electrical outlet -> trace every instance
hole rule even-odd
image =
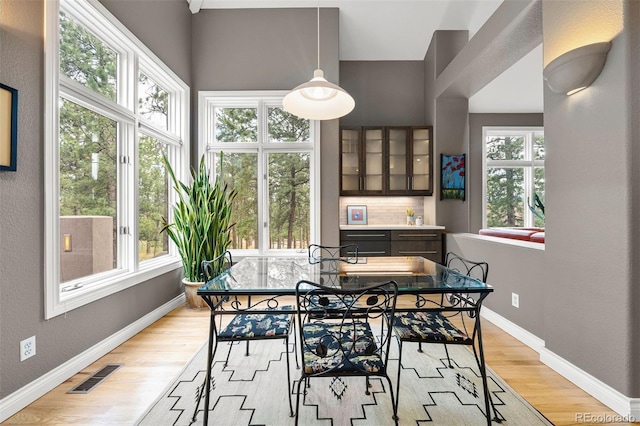
[[[512,293],[512,306],[518,308],[519,308],[519,295],[515,293]]]
[[[36,353],[36,336],[32,336],[20,342],[20,360],[21,362],[35,355]]]

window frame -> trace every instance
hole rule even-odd
[[[181,259],[171,243],[168,255],[140,262],[138,256],[138,141],[140,135],[151,136],[172,147],[169,157],[179,179],[188,178],[189,162],[189,87],[105,8],[96,0],[52,0],[45,3],[45,134],[44,139],[45,243],[45,319],[49,319],[143,282],[182,267]],[[117,125],[117,227],[117,268],[60,284],[59,162],[59,104],[61,97],[115,121]],[[59,72],[59,14],[62,10],[119,54],[116,102],[110,100]],[[169,131],[155,128],[138,115],[138,80],[140,70],[170,93],[170,116]],[[176,194],[169,188],[168,205],[172,205]]]
[[[309,152],[310,156],[310,241],[320,240],[320,213],[321,209],[320,186],[320,122],[316,120],[309,120],[309,143],[269,142],[261,142],[261,134],[268,135],[268,107],[282,108],[282,100],[289,91],[200,91],[198,95],[198,121],[199,125],[198,150],[199,157],[204,154],[220,151],[227,152],[256,152],[258,156],[258,177],[263,176],[260,180],[258,194],[258,249],[234,249],[230,250],[235,258],[265,255],[274,256],[286,256],[307,255],[307,249],[272,249],[265,245],[269,235],[269,228],[264,226],[268,219],[268,207],[265,207],[268,194],[268,153],[299,152]],[[258,108],[258,143],[243,142],[235,143],[224,142],[215,143],[215,107]],[[213,169],[212,159],[207,157],[207,165]]]
[[[544,135],[544,127],[540,126],[483,126],[482,131],[482,228],[487,228],[487,172],[488,168],[524,168],[524,186],[523,227],[535,227],[535,217],[526,204],[527,197],[532,200],[535,190],[535,168],[545,168],[545,160],[538,160],[534,159],[534,138],[536,134],[540,134]],[[487,139],[491,136],[523,136],[525,140],[525,147],[524,151],[525,157],[523,160],[491,160],[487,159]]]

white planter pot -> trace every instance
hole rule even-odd
[[[182,282],[184,285],[184,289],[186,298],[187,306],[192,309],[203,309],[208,307],[205,302],[197,293],[197,289],[205,284],[202,282],[192,282],[187,280],[183,278]]]

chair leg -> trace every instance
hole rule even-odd
[[[476,355],[476,359],[481,374],[485,399],[485,408],[487,423],[488,426],[490,426],[492,422],[492,416],[491,411],[493,411],[493,421],[500,423],[504,420],[499,414],[493,403],[488,387],[488,383],[486,371],[486,365],[484,355],[481,332],[479,321],[477,327],[478,354],[476,354],[475,345],[472,345],[474,350],[474,355]]]
[[[210,373],[217,348],[218,342],[217,338],[214,339],[215,321],[214,311],[212,311],[210,317],[210,327],[208,347],[208,357],[207,362],[208,368],[203,383],[197,396],[197,403],[192,418],[192,423],[196,421],[197,414],[203,393],[205,394],[204,423],[206,425],[208,421],[208,410],[210,394],[210,390],[209,390],[211,379]]]
[[[364,378],[366,379],[365,384],[365,395],[370,395],[370,393],[369,389],[371,386],[368,375]]]
[[[249,340],[247,340],[246,343],[246,347],[245,356],[249,356]]]
[[[300,369],[300,365],[297,356],[297,345],[296,326],[295,316],[294,315],[292,322],[292,331],[294,339],[294,353],[296,364],[296,369]]]
[[[299,415],[300,395],[300,388],[302,384],[303,380],[305,383],[305,389],[306,387],[306,379],[302,377],[301,377],[297,384],[296,396],[296,400],[295,421],[295,425],[297,426],[298,425]]]
[[[286,354],[286,358],[287,388],[287,392],[289,401],[290,411],[290,416],[291,418],[294,414],[293,410],[291,392],[292,392],[291,383],[290,362],[289,363],[288,344],[289,342],[288,337],[288,335],[286,339],[285,337],[286,349],[287,347]]]
[[[392,419],[393,419],[396,426],[398,425],[399,416],[398,415],[398,409],[397,402],[394,396],[391,379],[388,375],[384,375],[387,380],[389,385],[391,401],[392,405],[393,413]]]
[[[235,342],[231,341],[229,343],[229,348],[224,364],[224,368],[226,368],[228,364],[229,356],[230,358],[230,353],[232,349],[234,343]]]
[[[444,344],[445,351],[447,358],[448,366],[449,368],[453,368],[449,354],[448,349],[446,344]]]
[[[396,400],[394,406],[396,411],[395,413],[397,419],[397,413],[399,405],[399,401],[400,381],[402,365],[401,363],[402,353],[402,348],[403,344],[401,339],[398,339],[399,346],[398,365],[397,381]]]
[[[422,342],[418,342],[418,350],[417,350],[419,353],[423,353],[422,344]]]

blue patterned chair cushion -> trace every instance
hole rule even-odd
[[[361,372],[372,373],[382,371],[384,367],[379,348],[376,344],[375,338],[368,324],[357,322],[354,328],[354,323],[339,323],[311,322],[304,324],[302,330],[304,341],[302,342],[305,373],[311,375],[319,373],[334,372],[338,373]]]
[[[410,312],[408,313],[395,316],[393,328],[398,337],[403,340],[410,341],[436,342],[449,343],[447,342],[469,343],[471,340],[469,336],[456,327],[443,315],[437,312]]]
[[[263,314],[243,313],[234,316],[227,326],[224,327],[218,334],[218,339],[229,340],[249,340],[259,338],[274,338],[283,337],[289,334],[291,322],[291,314]],[[279,309],[292,309],[292,306],[284,306]]]

